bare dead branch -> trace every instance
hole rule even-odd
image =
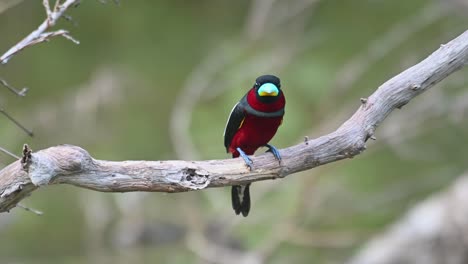
[[[180,192],[233,185],[240,185],[250,182],[280,178],[332,162],[353,157],[363,152],[366,148],[365,143],[375,132],[380,123],[395,109],[404,106],[412,99],[430,88],[454,72],[462,68],[468,60],[468,30],[441,47],[427,58],[384,83],[368,98],[351,117],[335,131],[321,137],[280,150],[283,159],[280,165],[270,153],[252,157],[255,166],[249,172],[242,159],[209,160],[205,161],[129,161],[117,162],[93,159],[84,149],[69,145],[56,146],[32,153],[27,172],[18,160],[0,171],[0,212],[9,211],[22,199],[40,186],[50,184],[69,184],[98,191],[109,192],[147,191],[160,192]]]
[[[79,42],[70,36],[68,31],[62,29],[57,31],[47,32],[47,30],[55,25],[60,18],[69,7],[77,4],[80,0],[66,0],[64,3],[60,4],[60,0],[56,0],[55,5],[52,11],[49,4],[49,0],[43,0],[43,4],[46,11],[47,17],[45,21],[34,31],[6,52],[0,57],[0,63],[5,64],[17,53],[27,47],[43,42],[47,41],[51,38],[55,36],[62,36],[70,40],[76,44],[79,44]]]

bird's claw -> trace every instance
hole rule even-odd
[[[238,151],[240,155],[244,160],[245,163],[247,167],[251,170],[253,169],[253,161],[249,158],[247,154],[239,148],[235,149]]]
[[[264,146],[268,148],[267,152],[271,152],[278,161],[281,161],[281,156],[279,150],[275,147],[269,144],[267,144]]]

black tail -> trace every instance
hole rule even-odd
[[[244,217],[245,217],[249,214],[250,208],[250,191],[249,193],[250,182],[249,184],[240,186],[241,185],[234,186],[233,185],[231,190],[232,200],[232,206],[236,214],[239,215],[241,212]]]

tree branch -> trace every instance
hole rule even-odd
[[[55,25],[59,19],[59,18],[63,16],[65,12],[70,6],[75,5],[80,1],[78,0],[66,0],[64,3],[60,4],[60,0],[56,0],[55,5],[52,11],[49,5],[49,0],[43,0],[43,5],[46,11],[47,17],[43,23],[39,27],[18,43],[3,54],[0,58],[0,64],[6,64],[10,59],[14,55],[25,48],[39,43],[47,41],[51,38],[55,36],[62,36],[78,45],[79,41],[70,36],[68,31],[62,29],[60,30],[49,32],[45,32],[47,30]]]
[[[280,165],[270,153],[252,157],[254,165],[253,171],[248,170],[242,159],[209,160],[205,161],[130,161],[116,162],[93,159],[85,150],[75,146],[63,145],[49,148],[30,154],[26,150],[24,160],[14,162],[0,171],[0,212],[7,211],[16,206],[18,202],[40,186],[50,184],[69,184],[98,191],[111,192],[145,191],[164,192],[180,192],[215,187],[244,184],[250,182],[279,178],[301,171],[357,155],[364,151],[366,147],[365,142],[374,135],[374,131],[387,116],[396,108],[400,108],[417,96],[462,67],[468,60],[468,30],[455,39],[444,45],[420,63],[406,70],[383,84],[369,97],[361,100],[361,105],[351,118],[330,134],[280,150],[283,159]]]

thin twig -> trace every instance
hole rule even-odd
[[[20,160],[20,157],[11,152],[4,148],[0,146],[0,151],[3,152],[8,155],[18,160],[19,158]]]
[[[0,113],[1,113],[5,116],[17,126],[20,128],[27,134],[31,137],[35,136],[34,135],[32,131],[28,129],[15,119],[10,115],[2,108],[0,106]]]
[[[60,17],[62,17],[65,11],[71,6],[78,3],[80,0],[67,0],[63,3],[59,5],[59,0],[57,0],[53,12],[50,8],[48,0],[43,0],[43,4],[47,14],[46,20],[34,31],[6,52],[0,57],[0,63],[5,64],[17,53],[25,48],[42,42],[47,41],[52,37],[57,36],[62,36],[70,40],[76,44],[79,44],[79,42],[70,36],[68,31],[64,30],[60,30],[52,32],[46,32],[47,30],[55,25]]]
[[[39,216],[42,216],[43,214],[43,212],[32,208],[26,206],[20,203],[17,204],[18,207],[30,212],[31,212]]]
[[[7,88],[12,92],[17,95],[23,97],[25,96],[28,90],[28,89],[29,88],[25,87],[20,90],[17,89],[12,86],[3,79],[0,78],[0,84],[1,84]]]
[[[46,11],[47,18],[48,20],[52,18],[51,17],[52,12],[50,8],[49,1],[50,0],[43,0],[43,5]],[[60,0],[56,0],[56,5],[59,1]]]
[[[55,0],[54,11],[55,12],[58,10],[60,3],[61,0]]]

